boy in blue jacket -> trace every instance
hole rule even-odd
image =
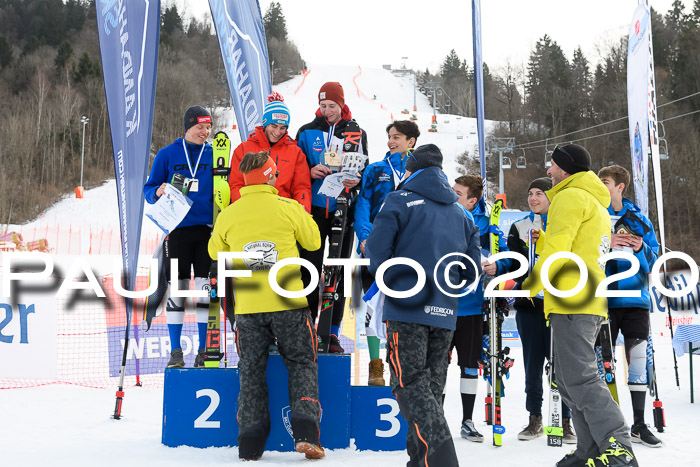
[[[210,113],[204,107],[194,105],[186,110],[184,117],[184,137],[178,139],[158,152],[153,163],[149,177],[143,189],[145,200],[153,205],[164,192],[166,184],[170,182],[174,174],[178,173],[194,181],[187,196],[193,201],[191,208],[179,225],[167,237],[168,258],[178,258],[178,289],[183,290],[189,289],[191,271],[194,267],[195,289],[208,291],[208,276],[211,265],[207,247],[211,233],[213,214],[213,177],[212,172],[213,150],[211,144],[206,142],[211,130],[212,119]],[[184,367],[183,353],[180,342],[185,312],[185,297],[169,297],[166,306],[166,313],[171,345],[171,356],[167,367]],[[193,367],[203,367],[205,350],[209,303],[207,298],[197,298],[196,319],[198,329],[199,347]]]
[[[482,308],[488,305],[488,300],[484,300],[483,284],[480,283],[474,292],[459,298],[457,325],[452,346],[456,348],[460,370],[460,390],[463,412],[460,437],[475,442],[483,442],[483,435],[476,429],[472,419],[478,384],[478,367],[483,348],[484,320]],[[509,251],[504,237],[498,226],[490,227],[490,216],[483,198],[483,178],[475,175],[463,175],[456,179],[453,189],[458,196],[458,203],[471,214],[479,231],[479,243],[485,257],[489,256],[491,230],[499,235],[499,251]],[[506,273],[510,268],[510,259],[504,259],[492,264],[483,261],[482,266],[485,273],[494,276]]]
[[[403,178],[406,170],[405,165],[410,153],[410,149],[415,147],[417,139],[420,135],[420,131],[417,125],[409,120],[391,122],[386,129],[388,137],[387,145],[389,150],[383,160],[369,165],[363,173],[361,189],[356,201],[354,228],[358,242],[357,252],[364,256],[366,240],[372,229],[372,224],[387,195],[397,187]],[[370,356],[368,386],[384,386],[384,367],[380,355],[380,340],[369,325],[371,318],[371,309],[367,308],[365,324],[368,347]],[[374,281],[372,274],[366,268],[362,268],[362,288],[366,293]]]
[[[426,283],[413,297],[402,298],[386,295],[382,314],[387,326],[387,359],[390,365],[392,390],[397,399],[401,413],[408,423],[407,446],[409,466],[434,465],[449,467],[458,465],[453,441],[441,404],[447,372],[449,353],[457,317],[457,296],[466,284],[472,284],[481,273],[477,228],[456,203],[457,197],[442,170],[442,154],[436,145],[428,144],[413,151],[406,163],[406,179],[395,192],[389,193],[375,220],[366,244],[366,254],[371,262],[369,268],[373,276],[385,261],[399,257],[408,258],[418,263],[425,273]],[[405,291],[416,286],[416,272],[408,265],[394,265],[383,276],[383,282],[393,291]],[[463,270],[451,264],[454,260],[463,262]],[[451,283],[445,283],[448,275]]]
[[[608,306],[611,334],[614,343],[620,330],[624,336],[625,353],[629,367],[628,384],[631,394],[633,414],[633,424],[631,428],[631,441],[651,447],[660,447],[663,443],[650,430],[644,420],[644,411],[647,385],[646,356],[647,343],[650,329],[650,315],[651,303],[647,278],[655,261],[658,257],[659,245],[651,222],[632,201],[622,196],[630,182],[630,173],[624,168],[615,164],[599,169],[598,176],[611,194],[611,204],[608,208],[613,228],[611,240],[611,251],[622,250],[633,254],[639,262],[640,268],[634,276],[611,283],[608,289],[637,291],[641,292],[639,297],[608,297]],[[629,270],[631,265],[627,260],[611,260],[606,263],[606,277]]]

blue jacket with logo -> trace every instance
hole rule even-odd
[[[358,255],[360,252],[360,243],[367,239],[372,229],[372,224],[387,194],[393,191],[405,172],[406,157],[402,157],[402,153],[387,153],[383,160],[369,165],[365,170],[363,175],[361,189],[356,201],[354,228],[358,239]],[[398,175],[399,180],[395,180]]]
[[[454,330],[457,316],[457,298],[445,295],[436,284],[437,278],[442,289],[451,294],[458,294],[460,289],[448,288],[444,282],[446,265],[455,260],[463,262],[464,270],[452,265],[449,271],[449,277],[452,284],[459,284],[465,279],[469,285],[481,274],[478,232],[473,223],[456,204],[457,196],[451,188],[445,175],[437,166],[418,171],[399,186],[399,190],[388,194],[376,218],[366,244],[366,255],[371,261],[368,271],[376,276],[377,268],[391,258],[403,257],[412,259],[421,265],[426,275],[426,284],[415,296],[407,298],[385,297],[383,321],[388,320],[419,324]],[[389,268],[384,275],[384,283],[393,291],[406,291],[416,285],[416,272],[409,266],[397,265]],[[476,263],[477,269],[465,258],[461,258],[453,253],[468,255]],[[447,254],[447,259],[437,262]]]
[[[623,208],[616,214],[610,205],[607,210],[611,216],[621,216],[617,222],[612,222],[614,232],[617,226],[624,226],[627,231],[642,237],[643,244],[640,251],[633,253],[640,265],[638,272],[634,276],[614,282],[608,285],[608,290],[641,290],[641,297],[608,297],[608,308],[623,308],[632,307],[650,309],[651,305],[648,283],[648,276],[654,263],[658,257],[659,246],[651,221],[641,213],[640,209],[629,199],[623,197]],[[626,271],[631,267],[631,263],[623,259],[607,261],[605,271],[607,276]]]
[[[144,197],[149,204],[154,204],[158,199],[155,191],[164,183],[170,183],[174,174],[178,173],[189,179],[193,178],[190,168],[196,170],[195,177],[198,181],[198,192],[189,192],[187,196],[194,202],[187,214],[177,227],[183,227],[201,225],[212,225],[213,211],[213,176],[212,172],[213,154],[212,146],[208,143],[204,143],[204,147],[186,142],[187,152],[183,149],[183,138],[179,138],[160,150],[155,157],[148,179],[143,188]],[[189,157],[189,166],[186,158]]]
[[[501,230],[496,226],[490,226],[490,215],[487,211],[485,202],[482,198],[471,212],[474,221],[480,232],[480,245],[482,250],[484,250],[484,256],[487,256],[490,249],[490,235],[491,231],[499,235],[499,252],[509,251],[507,243]],[[459,298],[458,316],[468,316],[481,314],[481,309],[484,299],[484,293],[482,281],[474,292]],[[503,274],[509,271],[511,266],[511,259],[503,259],[496,262],[497,268],[497,275]]]
[[[325,150],[332,150],[338,153],[342,153],[346,126],[353,117],[347,105],[342,110],[341,119],[332,127],[317,110],[315,120],[301,127],[296,136],[297,143],[306,156],[310,169],[322,162]],[[322,179],[312,179],[312,205],[326,209],[329,214],[336,210],[336,199],[321,195],[318,192],[323,182]],[[359,152],[367,155],[367,137],[366,132],[362,130]]]

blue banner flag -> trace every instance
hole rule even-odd
[[[118,200],[122,249],[123,285],[126,290],[134,290],[136,279],[144,203],[142,191],[146,179],[150,153],[157,70],[160,23],[160,0],[98,0],[96,6],[98,33],[107,106],[111,133]],[[123,387],[133,304],[133,299],[125,298],[126,319],[125,342],[117,400],[113,418],[120,419],[123,394]]]
[[[271,91],[271,85],[267,46],[260,8],[257,0],[208,0],[221,51],[239,130],[242,142],[245,141],[250,133],[261,124],[263,111],[266,100]]]
[[[136,276],[144,203],[142,191],[146,179],[150,153],[158,55],[160,20],[160,0],[125,1],[121,0],[99,0],[97,4],[97,18],[102,66],[112,142],[119,209],[125,288],[132,291]]]
[[[480,164],[480,173],[485,185],[486,179],[485,146],[484,113],[484,97],[483,74],[481,34],[481,17],[480,0],[472,0],[472,16],[473,38],[474,75],[476,104],[478,145]]]

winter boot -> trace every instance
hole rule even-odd
[[[484,440],[483,435],[477,431],[472,420],[465,420],[461,426],[461,437],[470,441],[482,443]]]
[[[518,439],[526,441],[531,440],[543,435],[542,415],[530,415],[529,419],[529,423],[518,435]]]
[[[571,451],[570,453],[566,455],[566,456],[556,463],[556,467],[586,467],[586,461],[576,456],[575,451]]]
[[[201,368],[205,367],[205,359],[206,351],[203,347],[203,349],[199,349],[198,353],[195,358],[194,364],[194,368]]]
[[[609,448],[604,451],[600,456],[593,458],[589,458],[585,467],[638,467],[638,463],[630,447],[628,447],[618,442],[613,436],[608,440],[611,443]]]
[[[571,418],[563,418],[563,443],[568,444],[577,444],[577,438],[573,430]]]
[[[380,358],[376,358],[369,361],[369,373],[368,386],[385,386],[385,382],[383,374],[384,370],[383,362]]]
[[[646,446],[655,448],[663,446],[663,442],[652,433],[649,428],[647,424],[641,423],[636,423],[631,428],[631,439],[633,443],[640,443]]]
[[[183,356],[183,352],[181,348],[172,350],[170,359],[167,365],[167,368],[172,368],[176,367],[181,368],[185,366]]]
[[[328,342],[329,342],[328,346],[328,353],[336,353],[340,354],[345,353],[345,352],[339,341],[338,337],[336,335],[330,334]]]
[[[307,459],[319,459],[324,457],[325,453],[323,447],[306,441],[299,441],[295,443],[295,450],[300,453],[304,453]]]

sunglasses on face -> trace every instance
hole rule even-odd
[[[556,145],[554,151],[559,151],[563,153],[573,160],[574,159],[562,146]]]

